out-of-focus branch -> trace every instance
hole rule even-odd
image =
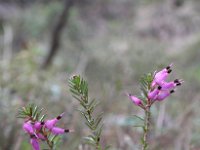
[[[62,12],[61,13],[60,17],[58,19],[57,23],[56,23],[52,33],[49,52],[42,65],[43,70],[44,69],[48,67],[51,63],[54,57],[58,51],[59,49],[60,44],[61,34],[63,30],[65,25],[66,25],[70,14],[70,10],[72,7],[74,3],[74,0],[65,0],[64,3],[64,7]]]

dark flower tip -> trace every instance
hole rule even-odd
[[[67,133],[71,130],[68,129],[65,129],[64,132]]]
[[[182,83],[177,83],[176,86],[180,86],[181,84]]]
[[[170,68],[167,72],[168,74],[172,72],[172,70]]]
[[[171,89],[170,93],[174,93],[176,91],[172,90]]]
[[[33,133],[32,135],[31,133],[30,138],[36,138],[36,137]]]
[[[167,66],[166,69],[168,70],[172,67],[169,66]]]
[[[46,123],[43,121],[42,120],[41,125],[44,125]]]
[[[158,86],[158,90],[161,90],[163,88],[160,86]]]
[[[61,116],[59,116],[55,119],[59,120],[63,117]]]
[[[180,83],[179,80],[180,79],[176,79],[175,78],[174,83]]]

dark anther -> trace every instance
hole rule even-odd
[[[29,136],[31,137],[29,138],[35,138],[37,137],[33,134]]]
[[[176,86],[180,86],[181,84],[182,83],[177,83]]]
[[[179,83],[179,81],[180,80],[176,79],[175,78],[174,83]]]
[[[158,86],[158,90],[161,90],[163,88],[160,86]]]
[[[170,68],[170,66],[167,66],[166,69],[169,70]]]
[[[174,93],[176,91],[172,90],[171,89],[170,93]]]
[[[172,71],[170,68],[167,72],[167,73],[171,73]]]
[[[43,120],[41,123],[41,125],[44,125],[45,124]]]
[[[59,120],[63,117],[61,116],[59,116],[55,119]]]
[[[100,137],[98,137],[97,141],[99,142],[100,141]]]
[[[64,132],[67,133],[69,132],[69,129],[65,129]]]

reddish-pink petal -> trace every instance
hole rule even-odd
[[[30,140],[30,142],[32,146],[33,150],[40,150],[40,148],[39,141],[35,138],[37,137],[32,137]]]
[[[173,90],[169,91],[163,91],[159,92],[158,97],[157,95],[156,100],[161,101],[168,97],[169,96],[171,96],[169,95],[175,91]]]
[[[37,121],[36,123],[35,121],[34,128],[39,131],[42,127],[44,124],[44,122],[41,122]]]
[[[134,96],[130,94],[128,94],[128,96],[132,101],[134,104],[140,106],[138,105],[142,104],[142,100],[141,100],[135,96]]]
[[[53,127],[51,130],[52,133],[56,135],[61,134],[67,133],[71,131],[69,129],[65,129],[57,127]]]
[[[150,100],[154,100],[160,91],[162,87],[160,85],[159,87],[148,93],[148,97]]]
[[[64,114],[63,112],[62,114],[55,118],[50,120],[47,120],[44,125],[45,125],[46,128],[51,130],[62,117]]]
[[[46,138],[43,134],[39,133],[37,133],[37,137],[42,140],[46,140]]]
[[[23,127],[24,131],[28,133],[29,134],[35,134],[34,131],[33,126],[31,122],[32,121],[27,121],[29,122],[25,122],[23,125]]]

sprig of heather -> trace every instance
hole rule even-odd
[[[17,117],[20,118],[24,119],[23,128],[23,129],[30,137],[30,143],[32,146],[33,150],[40,150],[40,142],[46,142],[50,150],[55,150],[57,145],[58,144],[60,140],[60,136],[59,135],[66,133],[72,132],[74,130],[64,129],[56,126],[56,125],[61,118],[65,114],[63,113],[56,117],[52,119],[45,120],[45,119],[47,115],[45,114],[42,115],[42,113],[43,109],[39,109],[39,107],[33,104],[30,104],[30,105],[20,108],[18,111]]]
[[[130,94],[127,94],[130,100],[136,105],[143,109],[145,114],[145,118],[144,119],[140,117],[139,118],[144,121],[144,125],[142,126],[143,130],[143,135],[141,140],[142,146],[142,150],[147,150],[148,146],[148,136],[150,124],[151,112],[150,110],[152,105],[157,101],[163,101],[173,93],[175,92],[175,88],[183,83],[183,80],[181,79],[176,79],[173,81],[168,82],[166,81],[169,75],[172,71],[172,64],[170,64],[170,65],[158,72],[155,71],[154,74],[150,73],[145,75],[141,77],[140,82],[141,92],[142,90],[140,97]]]
[[[103,127],[102,118],[102,113],[98,113],[97,117],[96,115],[95,117],[94,112],[96,110],[97,106],[100,103],[94,99],[90,99],[88,95],[88,85],[86,81],[82,78],[79,76],[76,75],[69,79],[69,86],[73,97],[77,100],[78,100],[82,108],[78,109],[84,118],[86,122],[85,123],[91,131],[91,134],[84,138],[86,141],[86,143],[92,146],[97,150],[102,150],[103,148],[103,147],[100,143],[101,139],[101,135]],[[104,148],[107,149],[108,149],[108,147]]]

